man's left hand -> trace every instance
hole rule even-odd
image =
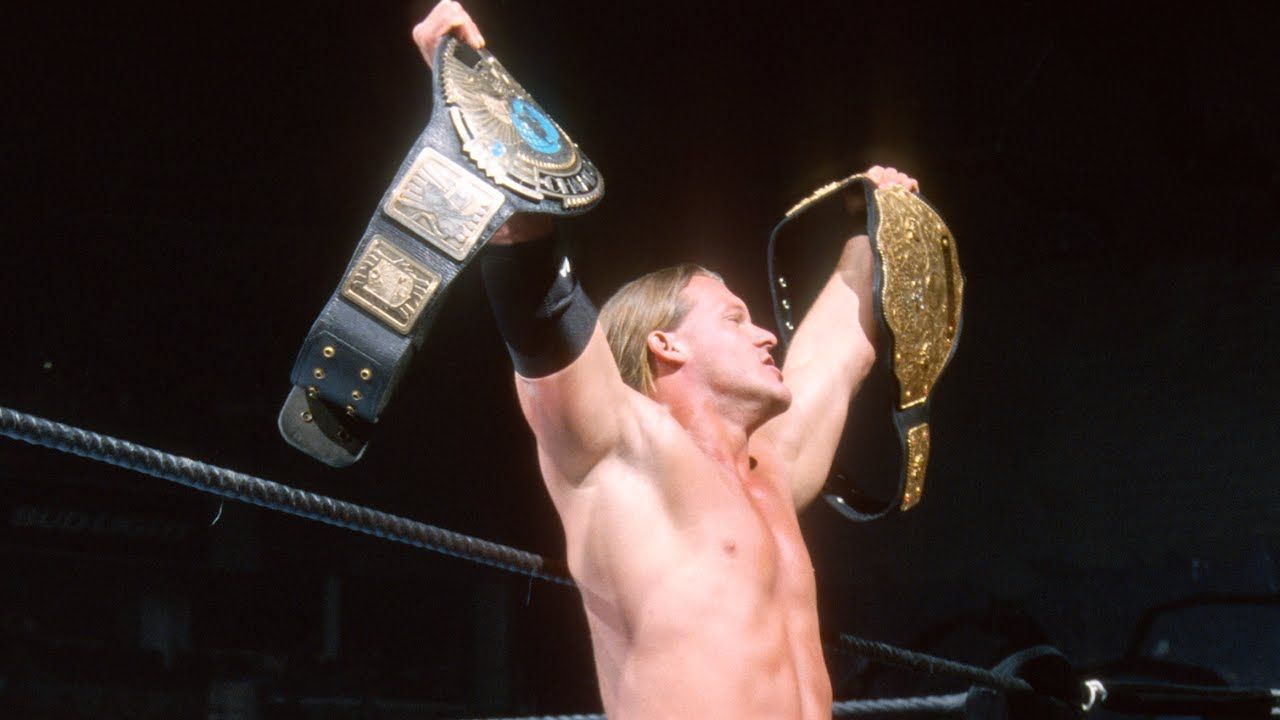
[[[868,236],[863,233],[847,239],[836,268],[837,273],[858,296],[860,301],[860,322],[869,341],[875,342],[877,326],[872,316],[872,292],[874,268],[874,260]],[[908,175],[890,167],[873,166],[864,173],[878,187],[900,186],[910,191],[918,191],[919,183]],[[846,209],[853,213],[863,210],[863,192],[850,193],[846,199]],[[858,207],[851,207],[850,198],[856,198]]]
[[[901,186],[910,191],[919,191],[919,182],[892,167],[872,166],[862,174],[878,187]],[[861,187],[855,184],[844,193],[844,206],[847,213],[852,216],[858,216],[865,212],[866,208],[865,196]]]
[[[919,182],[906,174],[891,167],[873,166],[866,171],[865,175],[879,187],[901,186],[910,191],[919,192]]]

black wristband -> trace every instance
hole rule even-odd
[[[528,378],[544,377],[564,368],[582,354],[594,331],[597,314],[595,307],[580,287],[567,258],[555,252],[554,238],[548,237],[539,240],[508,245],[490,245],[481,259],[483,278],[495,319],[504,338],[517,373]]]

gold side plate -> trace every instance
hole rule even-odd
[[[925,402],[947,363],[957,338],[963,291],[963,281],[953,239],[942,219],[921,199],[898,185],[874,190],[880,218],[875,237],[882,269],[881,302],[884,318],[893,335],[892,367],[900,388],[899,408],[904,409]]]
[[[440,284],[442,277],[409,256],[381,235],[375,235],[343,282],[342,295],[400,334],[408,334]]]
[[[912,427],[908,430],[906,450],[907,454],[906,465],[906,479],[901,507],[904,511],[910,509],[920,501],[922,497],[930,450],[930,432],[927,422]]]
[[[465,260],[490,221],[506,200],[502,193],[432,148],[426,147],[420,153],[393,192],[384,209],[387,214],[399,221],[421,238],[456,260]]]

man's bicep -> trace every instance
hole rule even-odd
[[[602,330],[597,323],[590,339],[580,355],[564,368],[543,377],[529,378],[517,375],[516,382],[522,410],[542,450],[564,476],[573,481],[582,479],[603,457],[617,449],[621,442],[623,422],[633,403],[633,392],[623,382]]]
[[[848,402],[842,393],[834,392],[827,375],[818,368],[808,367],[792,372],[786,381],[792,392],[792,403],[787,411],[768,422],[760,432],[775,448],[779,460],[785,464],[785,474],[790,479],[791,491],[797,508],[802,508],[814,499],[821,490],[830,470],[847,415]]]
[[[803,506],[816,497],[827,477],[846,420],[849,401],[874,362],[874,350],[859,321],[860,298],[837,276],[833,276],[814,303],[797,330],[783,368],[787,384],[792,392],[792,403],[787,411],[764,427],[788,465],[797,506]]]

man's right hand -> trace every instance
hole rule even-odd
[[[438,45],[447,34],[454,33],[464,42],[478,49],[484,47],[485,41],[476,24],[461,5],[454,0],[441,0],[414,29],[411,34],[413,39],[428,66],[432,65]]]
[[[475,23],[459,2],[455,0],[440,0],[422,21],[413,28],[412,37],[425,62],[431,67],[440,42],[450,33],[457,35],[461,40],[478,49],[484,47],[485,41]],[[509,245],[542,238],[551,234],[554,226],[550,216],[519,213],[514,215],[490,238],[489,243],[496,245]]]
[[[517,213],[510,217],[504,225],[498,229],[490,239],[488,244],[497,245],[511,245],[543,238],[551,234],[554,228],[554,223],[551,216],[543,214]]]

